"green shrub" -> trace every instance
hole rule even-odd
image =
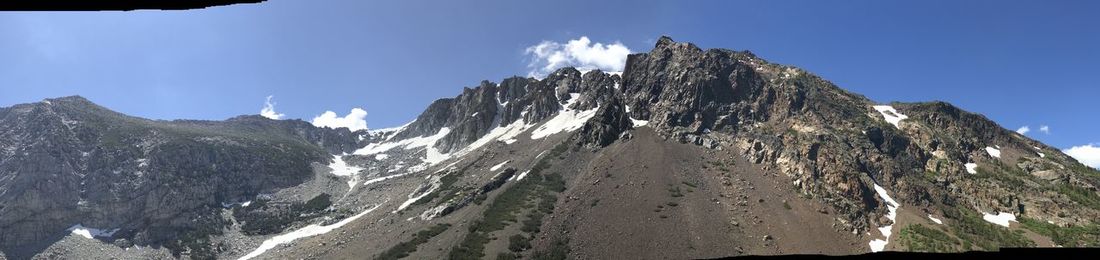
[[[417,232],[410,241],[403,242],[396,245],[385,251],[376,257],[376,259],[385,260],[391,260],[400,259],[406,257],[411,253],[416,251],[417,247],[421,244],[425,243],[431,239],[447,230],[452,225],[444,223],[441,223],[424,230]]]
[[[899,243],[905,247],[908,251],[921,252],[957,252],[962,245],[958,239],[952,237],[946,233],[937,229],[929,228],[922,225],[909,225],[900,231],[899,236]]]
[[[514,252],[521,252],[527,250],[531,248],[530,239],[520,234],[517,234],[509,237],[509,244],[508,249]]]

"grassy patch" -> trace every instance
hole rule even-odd
[[[1073,201],[1090,208],[1096,209],[1100,209],[1100,195],[1097,195],[1097,192],[1088,189],[1067,184],[1060,184],[1055,187],[1056,191],[1067,196]]]
[[[1064,227],[1028,218],[1021,218],[1020,222],[1024,227],[1037,233],[1051,238],[1055,244],[1067,247],[1095,247],[1100,246],[1100,226],[1095,224],[1091,224],[1084,226],[1070,226]]]
[[[908,251],[921,252],[958,252],[963,245],[962,242],[946,233],[937,229],[926,227],[922,225],[909,225],[900,231],[899,236],[899,243],[905,247]]]
[[[411,253],[416,251],[417,247],[421,244],[425,243],[430,239],[440,234],[445,231],[451,226],[450,224],[442,223],[416,233],[410,241],[400,243],[380,254],[376,259],[389,260],[400,259],[406,257]]]

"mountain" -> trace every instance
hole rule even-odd
[[[299,120],[275,120],[246,115],[223,121],[155,121],[118,114],[77,96],[0,108],[0,250],[10,258],[331,258],[420,259],[707,258],[755,254],[857,254],[880,250],[951,252],[1005,247],[1100,246],[1100,174],[1055,149],[944,102],[881,104],[842,89],[802,69],[768,62],[747,51],[707,50],[662,36],[650,52],[629,55],[624,72],[580,71],[567,67],[541,78],[510,77],[498,83],[484,81],[454,97],[434,101],[413,121],[398,128],[372,131],[318,128]]]

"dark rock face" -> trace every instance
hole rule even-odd
[[[331,152],[351,151],[356,145],[356,139],[350,131],[315,128],[302,121],[276,121],[258,117],[240,117],[224,122],[196,121],[154,121],[131,117],[107,110],[79,97],[67,97],[6,108],[0,118],[0,199],[0,245],[9,257],[25,257],[75,224],[103,229],[120,229],[113,237],[126,239],[140,245],[158,245],[170,243],[181,234],[207,226],[217,226],[224,223],[200,221],[214,214],[224,202],[248,198],[259,193],[299,184],[311,176],[310,162],[326,162]]]
[[[528,123],[540,122],[555,115],[564,108],[565,104],[573,102],[571,109],[585,110],[594,109],[615,99],[621,99],[617,87],[620,83],[620,77],[599,71],[591,71],[585,74],[568,66],[552,73],[543,79],[513,77],[504,79],[501,84],[484,81],[476,88],[465,88],[462,94],[455,97],[437,100],[418,116],[417,120],[397,134],[397,139],[435,135],[446,127],[449,131],[434,147],[442,153],[447,153],[459,150],[479,139],[496,127],[509,125],[518,120]]]
[[[587,146],[603,147],[615,142],[623,133],[633,128],[633,124],[627,115],[620,99],[616,98],[611,98],[608,102],[602,103],[595,116],[587,121],[580,131],[581,142]]]
[[[1094,190],[1100,181],[1086,173],[1068,174],[1079,177],[1067,179],[1066,171],[1052,165],[1079,165],[1056,150],[1018,135],[979,115],[966,112],[943,102],[904,104],[896,103],[892,106],[908,117],[898,127],[884,122],[883,116],[871,107],[876,104],[862,96],[845,91],[818,77],[796,68],[769,63],[750,53],[720,49],[702,50],[689,43],[677,43],[663,36],[651,52],[629,55],[620,89],[630,117],[650,121],[650,125],[669,138],[714,148],[716,143],[731,143],[743,150],[745,156],[767,169],[774,167],[787,175],[802,192],[822,199],[853,221],[854,228],[863,230],[877,224],[861,221],[885,213],[882,201],[874,194],[873,183],[897,194],[894,198],[908,205],[954,205],[987,211],[1016,212],[1034,218],[1049,219],[1051,212],[1061,210],[1063,216],[1077,214],[1096,216],[1098,208],[1066,214],[1067,210],[1050,202],[1042,191],[1061,184],[1036,184],[1024,189],[1016,189],[997,181],[968,179],[962,163],[975,161],[997,165],[1007,163],[1011,165],[1005,171],[1028,171],[1034,178],[1023,183],[1049,183],[1069,179],[1083,189]],[[988,146],[1023,152],[1025,162],[1016,167],[1018,158],[990,158],[983,150]],[[1010,197],[1015,192],[1027,193],[1026,199],[1006,199],[1011,203],[988,203],[988,197]],[[586,126],[585,138],[599,140],[604,131],[592,131]],[[1037,148],[1056,155],[1036,158]],[[1027,207],[1041,207],[1046,213],[1018,210]],[[1082,218],[1054,218],[1074,223],[1085,223]],[[588,123],[609,119],[602,111],[600,116]],[[925,179],[931,172],[938,176],[932,180]],[[992,185],[1003,189],[980,189]],[[1048,163],[1035,163],[1031,160],[1042,160]]]

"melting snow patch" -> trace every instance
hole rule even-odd
[[[634,127],[639,127],[648,125],[649,121],[647,120],[639,120],[632,118],[630,118],[631,122],[632,122]]]
[[[967,163],[965,164],[966,170],[967,172],[971,174],[977,174],[976,168],[977,170],[977,164],[975,163]]]
[[[516,177],[517,182],[518,181],[523,179],[530,171],[531,170],[526,170],[528,171],[525,171]]]
[[[358,214],[345,219],[333,224],[325,226],[314,224],[307,226],[285,234],[275,236],[264,241],[258,248],[237,260],[245,260],[257,257],[268,250],[272,249],[281,244],[286,244],[291,242],[296,239],[318,235],[327,233],[343,226],[365,215],[378,208],[382,204],[379,204]]]
[[[888,205],[888,212],[887,216],[891,221],[892,223],[896,223],[897,211],[900,205],[887,194],[886,190],[877,184],[873,185],[879,197],[883,199]],[[879,252],[884,250],[889,241],[889,239],[892,233],[892,224],[878,228],[885,238],[886,239],[874,239],[868,244],[871,248],[872,252]]]
[[[996,215],[988,213],[983,213],[983,219],[988,222],[1006,227],[1009,227],[1009,221],[1015,222],[1016,218],[1014,214],[1001,212],[999,212]]]
[[[447,135],[450,131],[450,129],[446,127],[442,127],[435,135],[415,137],[395,142],[391,142],[373,143],[355,151],[354,154],[361,155],[367,155],[381,153],[397,147],[403,147],[406,149],[421,147],[432,146],[440,139]]]
[[[1041,158],[1045,158],[1045,154],[1041,152],[1037,152],[1037,153],[1040,157]]]
[[[85,227],[80,224],[76,224],[68,229],[67,230],[74,234],[82,236],[91,239],[95,237],[110,237],[120,229],[105,230],[90,228]]]
[[[571,109],[570,106],[578,100],[579,94],[570,92],[571,98],[559,113],[531,133],[531,139],[539,139],[556,133],[573,131],[579,129],[587,121],[596,114],[599,107],[584,111]]]
[[[357,173],[364,168],[348,165],[342,158],[342,156],[334,155],[334,160],[328,167],[332,170],[332,174],[339,176],[349,176],[351,177],[348,181],[349,190],[355,187],[355,186],[359,180]]]
[[[408,173],[400,173],[402,174],[397,174],[376,178],[365,181],[362,185],[367,185],[386,180],[406,175]]]
[[[892,106],[886,105],[882,105],[878,106],[873,106],[873,108],[882,114],[887,122],[899,128],[899,123],[900,121],[908,118],[908,116],[901,114],[895,110]]]
[[[404,209],[411,205],[422,198],[433,192],[440,186],[437,179],[433,179],[430,187],[428,190],[417,196],[412,196],[415,192],[409,195],[409,199],[401,204],[394,212],[395,213]]]
[[[999,149],[991,147],[986,147],[985,149],[989,155],[996,158],[1000,158],[1001,152]]]
[[[244,201],[246,202],[236,203],[231,203],[223,202],[221,203],[224,209],[225,208],[231,208],[235,205],[241,205],[242,207],[246,207],[250,205],[251,205],[251,201]]]
[[[387,154],[377,154],[375,157],[376,160],[384,160],[388,158],[390,156]]]
[[[505,161],[490,168],[490,171],[496,171],[511,161]]]
[[[939,219],[934,217],[933,215],[928,215],[928,218],[934,222],[934,223],[942,225],[942,220]]]

